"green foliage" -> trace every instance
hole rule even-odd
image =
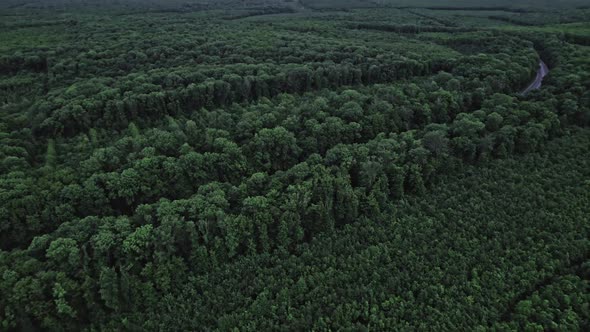
[[[5,0],[0,7],[0,243],[0,330],[359,330],[588,330],[588,156],[590,113],[587,9],[574,9],[567,3],[498,2],[491,7],[474,0],[456,1],[453,6],[431,1],[319,1],[207,0],[41,1]],[[551,68],[540,89],[523,95],[519,93],[534,77],[541,59]]]

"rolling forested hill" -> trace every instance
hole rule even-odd
[[[471,330],[584,331],[590,328],[590,8],[584,1],[284,0],[185,0],[39,1],[6,0],[0,3],[0,331],[8,331],[355,330]],[[522,94],[535,78],[541,62],[550,69],[539,89]]]

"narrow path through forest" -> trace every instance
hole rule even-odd
[[[529,93],[530,91],[538,89],[541,87],[543,79],[549,72],[549,69],[547,65],[541,60],[540,60],[539,64],[539,68],[537,72],[537,74],[535,78],[526,89],[522,91],[522,94],[525,95]]]

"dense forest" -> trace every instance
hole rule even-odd
[[[307,331],[471,330],[590,331],[590,6],[587,1],[477,0],[105,0],[3,0],[0,9],[0,331]],[[546,63],[548,76],[538,74]],[[529,92],[532,81],[541,86]]]

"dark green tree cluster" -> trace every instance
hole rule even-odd
[[[584,48],[560,33],[445,26],[446,19],[401,9],[358,11],[358,15],[336,12],[302,15],[258,15],[255,7],[236,13],[182,9],[135,12],[131,4],[128,11],[67,13],[59,45],[28,49],[14,40],[0,51],[0,320],[2,330],[158,330],[173,326],[183,329],[259,330],[426,329],[456,330],[491,327],[502,329],[582,329],[587,328],[588,192],[587,150],[590,119],[590,68]],[[524,96],[519,93],[535,75],[541,58],[552,68],[541,89]],[[30,10],[31,26],[21,27],[20,35],[42,26],[55,27],[43,11]],[[416,30],[384,18],[390,12],[406,24],[420,17]]]

